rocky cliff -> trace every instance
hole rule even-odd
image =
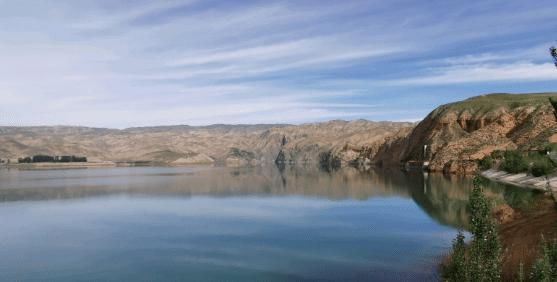
[[[471,173],[475,171],[477,167],[476,161],[481,159],[490,154],[495,150],[505,150],[510,149],[529,150],[538,149],[548,142],[557,142],[557,124],[553,108],[549,101],[548,97],[556,97],[557,93],[544,93],[542,94],[493,94],[474,97],[464,101],[441,106],[432,112],[421,122],[405,136],[394,138],[387,138],[385,143],[373,158],[375,162],[386,164],[402,164],[410,162],[429,162],[429,170],[434,171],[462,174]]]

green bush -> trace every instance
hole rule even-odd
[[[540,251],[538,258],[534,264],[531,272],[530,277],[532,281],[557,281],[557,242],[555,239],[551,242],[547,242],[542,236]]]
[[[490,156],[486,156],[488,157],[485,157],[481,160],[480,160],[478,164],[480,169],[483,170],[487,170],[492,168],[494,163],[494,161],[492,157]]]
[[[521,106],[521,103],[519,102],[511,102],[511,104],[509,105],[511,109],[513,109],[517,108]]]
[[[452,252],[450,260],[450,263],[446,265],[443,269],[443,276],[446,281],[469,281],[469,272],[467,268],[466,250],[466,246],[464,240],[465,238],[461,231],[459,231],[456,238],[453,241],[452,248]]]
[[[548,157],[544,156],[540,157],[533,160],[533,164],[531,170],[531,174],[536,177],[547,175],[553,172],[555,168],[554,164],[553,163]]]
[[[504,154],[504,159],[501,165],[501,169],[507,172],[512,173],[519,173],[528,171],[529,167],[529,165],[527,161],[521,153],[517,151],[505,151]]]
[[[544,147],[545,151],[550,152],[557,152],[557,143],[549,143]]]
[[[510,173],[515,173],[530,172],[533,176],[538,177],[552,173],[557,166],[545,153],[531,152],[526,156],[522,153],[518,151],[506,151],[502,153],[503,157],[503,161],[501,163],[500,169]],[[489,160],[487,158],[479,162],[480,168],[485,170],[489,165]],[[546,150],[554,150],[554,144],[546,146]],[[491,157],[499,157],[500,153],[498,153],[494,156],[493,152]]]

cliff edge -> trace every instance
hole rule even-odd
[[[493,94],[478,96],[459,102],[443,105],[434,110],[407,135],[385,142],[373,159],[376,163],[385,164],[396,164],[427,163],[430,171],[447,173],[466,174],[475,172],[477,168],[477,161],[482,159],[496,150],[519,150],[526,151],[540,149],[549,142],[557,142],[557,123],[553,107],[549,101],[549,97],[557,97],[557,93],[542,93],[538,94]]]

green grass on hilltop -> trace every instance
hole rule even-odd
[[[476,112],[486,112],[497,109],[501,107],[506,107],[512,109],[527,106],[534,106],[536,107],[544,105],[550,106],[549,99],[550,97],[557,98],[557,93],[546,93],[524,94],[509,94],[498,93],[494,94],[490,94],[472,97],[463,101],[445,105],[445,109],[449,109],[459,111],[468,110],[472,110]]]

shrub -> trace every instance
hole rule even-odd
[[[18,158],[18,163],[31,163],[32,161],[33,160],[29,157],[24,157],[26,158]]]
[[[517,173],[524,172],[528,171],[529,165],[527,161],[520,152],[514,151],[505,151],[504,154],[504,159],[501,165],[501,169],[507,172],[512,173]]]
[[[443,278],[448,281],[469,281],[466,258],[466,246],[464,240],[464,236],[461,231],[459,231],[456,238],[453,241],[452,249],[452,253],[449,264],[446,265],[443,269]]]
[[[545,149],[546,152],[557,152],[557,143],[550,143],[546,145],[544,149]]]
[[[478,163],[481,170],[487,170],[492,168],[493,166],[494,161],[492,157],[490,156],[486,156],[488,157],[484,157],[481,161],[480,159],[479,163]]]
[[[530,277],[532,281],[557,281],[557,241],[547,242],[542,235],[540,251],[538,258],[534,264],[531,272]]]
[[[547,175],[554,171],[555,167],[551,160],[547,157],[543,156],[534,159],[533,164],[531,170],[531,174],[536,177]]]
[[[513,109],[520,107],[522,105],[518,102],[513,102],[510,104],[510,108]]]

